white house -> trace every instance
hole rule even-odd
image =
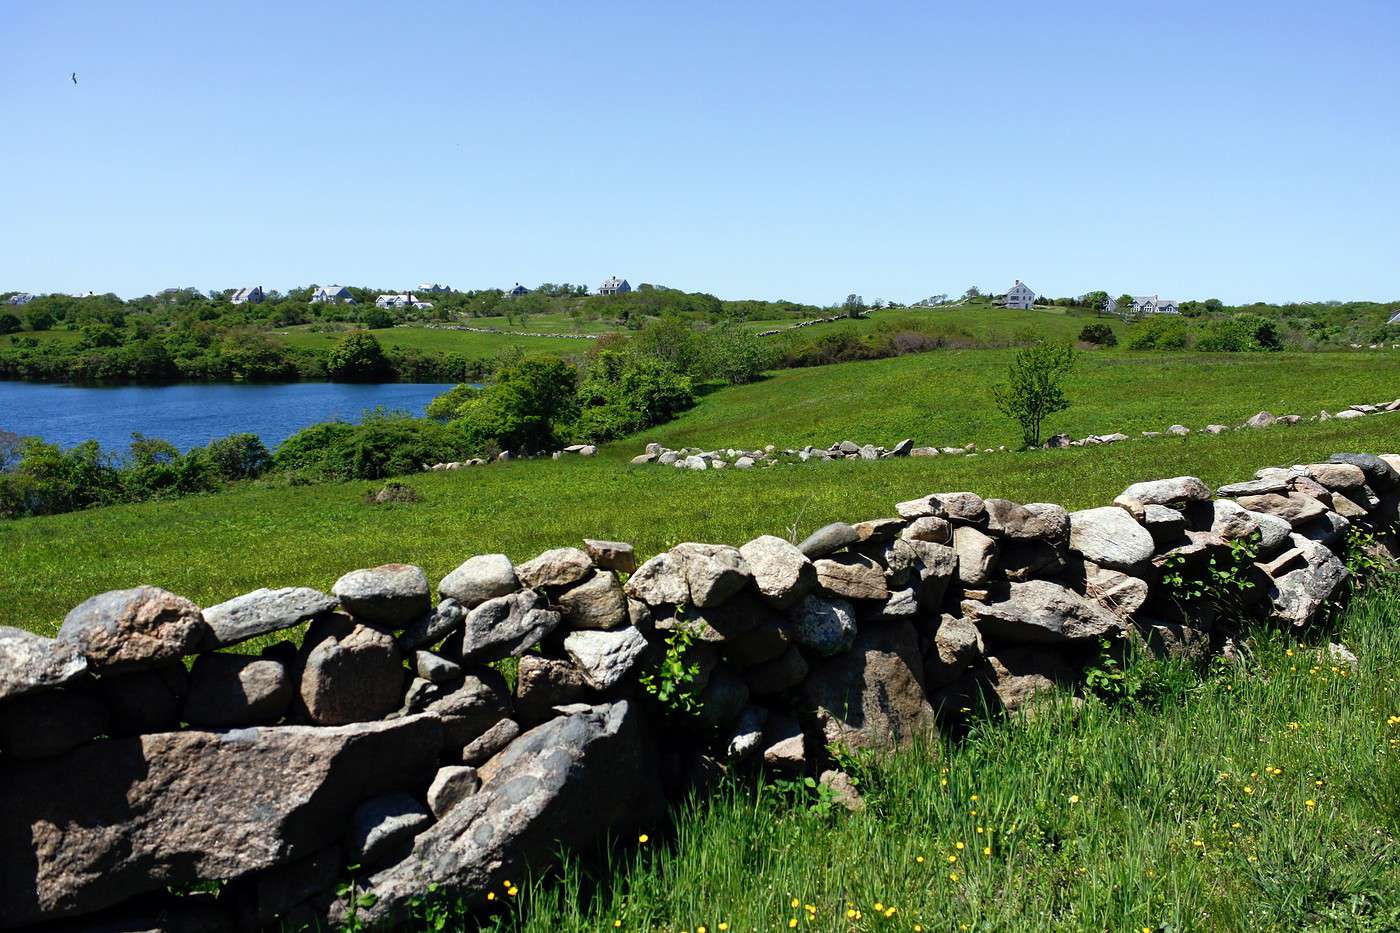
[[[1149,314],[1180,314],[1180,308],[1175,300],[1163,299],[1156,295],[1151,296],[1133,296],[1133,312],[1139,316]]]
[[[327,286],[317,286],[309,300],[314,303],[341,303],[354,304],[354,299],[347,287],[338,285],[331,285]]]
[[[508,290],[505,294],[509,297],[519,297],[528,294],[530,290],[521,285],[517,282],[512,289]]]
[[[241,288],[234,292],[230,299],[233,304],[254,303],[254,304],[261,303],[265,298],[264,290],[259,286]]]
[[[620,279],[615,276],[611,276],[602,283],[597,290],[599,295],[612,295],[628,293],[632,290],[630,284],[624,279]]]
[[[448,286],[436,283],[421,283],[418,288],[419,292],[428,293],[450,293],[454,290]]]
[[[375,301],[376,306],[382,308],[411,308],[417,310],[427,310],[433,307],[432,302],[419,300],[411,293],[404,294],[387,294],[378,296]]]
[[[28,293],[17,293],[9,298],[7,303],[12,306],[19,306],[24,305],[33,300],[34,296]]]
[[[1008,289],[1005,295],[1005,307],[1013,309],[1031,309],[1036,299],[1036,293],[1018,279],[1016,279],[1012,287]]]

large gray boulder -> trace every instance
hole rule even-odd
[[[464,621],[462,651],[462,661],[485,663],[520,656],[536,645],[560,624],[561,616],[558,612],[547,609],[545,597],[537,591],[529,589],[485,601],[470,612]]]
[[[97,742],[56,758],[10,765],[0,771],[0,855],[0,927],[18,926],[52,918],[89,914],[145,892],[207,879],[227,879],[290,862],[336,842],[358,803],[377,795],[426,785],[435,771],[442,742],[442,725],[432,716],[331,728],[284,726],[217,732],[187,731]]]
[[[751,571],[738,549],[731,546],[696,543],[681,543],[672,548],[670,553],[681,561],[691,604],[701,608],[717,606],[742,589],[752,578]]]
[[[739,550],[751,572],[756,589],[765,600],[778,609],[788,609],[810,592],[816,586],[816,574],[811,560],[798,548],[782,538],[770,535],[763,535],[743,545]]]
[[[801,687],[802,708],[811,715],[826,744],[839,744],[849,748],[887,749],[910,742],[917,736],[935,731],[933,711],[925,695],[917,635],[909,622],[879,622],[863,625],[848,653],[816,664]]]
[[[855,613],[850,604],[843,600],[829,599],[813,594],[806,597],[790,613],[791,624],[789,634],[793,642],[821,656],[830,656],[848,650],[854,640],[856,632]]]
[[[489,599],[507,595],[521,588],[510,558],[503,554],[488,554],[471,557],[443,578],[438,587],[439,593],[443,598],[451,598],[467,610],[472,609]]]
[[[1306,541],[1300,544],[1304,565],[1275,578],[1268,594],[1271,604],[1273,618],[1297,628],[1310,624],[1349,574],[1345,565],[1330,549],[1316,542]]]
[[[525,587],[535,589],[569,587],[584,579],[593,569],[593,562],[587,553],[579,548],[563,547],[547,551],[516,568],[516,575]]]
[[[1115,503],[1137,503],[1142,506],[1151,505],[1178,505],[1193,501],[1208,501],[1211,497],[1211,490],[1202,480],[1193,476],[1180,476],[1172,478],[1135,483],[1129,486],[1115,499]]]
[[[444,748],[454,751],[464,748],[509,715],[511,711],[511,699],[507,683],[501,673],[483,666],[464,676],[462,682],[453,689],[433,698],[423,706],[423,711],[433,714],[442,721]]]
[[[643,563],[629,578],[624,588],[626,595],[649,606],[679,605],[689,601],[689,590],[683,559],[669,552],[661,552]]]
[[[615,631],[579,631],[570,633],[564,640],[564,649],[589,686],[603,692],[613,687],[629,674],[647,650],[648,642],[637,629],[629,627]]]
[[[356,570],[342,576],[332,587],[332,592],[339,600],[343,608],[358,620],[392,629],[402,629],[428,612],[431,606],[428,577],[419,566],[391,563],[372,568]]]
[[[1400,471],[1387,459],[1372,454],[1352,453],[1337,453],[1329,457],[1329,462],[1350,464],[1359,467],[1364,473],[1369,484],[1378,491],[1388,490],[1400,484]]]
[[[466,615],[467,611],[463,604],[454,598],[448,597],[441,600],[437,606],[407,626],[398,639],[400,647],[403,651],[408,652],[438,644],[460,627]]]
[[[321,725],[340,725],[379,719],[398,708],[402,700],[405,675],[403,656],[393,638],[384,631],[338,618],[313,626],[302,649],[306,652],[299,690],[300,698],[311,721]]]
[[[1117,506],[1107,506],[1070,513],[1070,548],[1099,565],[1130,572],[1140,568],[1152,557],[1154,546],[1152,535],[1125,510]]]
[[[0,625],[0,701],[64,685],[82,676],[87,670],[87,662],[73,644],[42,636],[20,629]]]
[[[1125,623],[1102,606],[1088,600],[1066,587],[1044,580],[1033,580],[1022,583],[1011,583],[1008,598],[998,602],[986,603],[970,600],[963,602],[964,612],[974,619],[982,633],[1008,641],[1033,642],[1054,642],[1101,637],[1124,630]]]
[[[373,903],[358,910],[358,920],[373,926],[407,922],[414,902],[433,884],[446,898],[459,898],[469,907],[485,906],[487,891],[501,891],[505,879],[521,879],[551,863],[559,851],[578,851],[607,833],[620,834],[625,826],[647,825],[662,812],[655,753],[642,730],[639,715],[626,701],[560,716],[524,734],[480,771],[482,788],[450,808],[440,821],[419,835],[408,857],[365,880],[362,892]],[[341,902],[331,921],[344,923],[347,905]]]
[[[626,624],[628,620],[628,610],[626,596],[614,572],[607,570],[599,570],[559,596],[557,601],[567,626],[574,629],[612,630]]]
[[[290,628],[335,608],[338,602],[334,597],[308,587],[287,587],[278,589],[259,589],[203,610],[203,617],[209,629],[201,649],[211,650],[236,644],[261,635]]]
[[[57,639],[71,645],[85,658],[92,672],[105,675],[152,668],[196,652],[207,636],[208,629],[198,606],[184,598],[154,586],[142,586],[133,589],[110,591],[90,598],[69,612],[60,629]]]
[[[1042,540],[1062,543],[1067,541],[1069,532],[1069,515],[1063,507],[1048,503],[1033,503],[1022,505],[1003,499],[989,499],[984,501],[988,518],[987,527],[988,534],[1018,540]]]
[[[209,653],[198,656],[191,671],[183,719],[196,727],[227,727],[274,723],[286,712],[296,694],[296,685],[285,664],[277,659],[222,653]],[[399,700],[395,691],[394,702]]]

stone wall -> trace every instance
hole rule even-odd
[[[1164,567],[1188,575],[1256,543],[1241,571],[1243,612],[1289,627],[1308,626],[1342,593],[1344,544],[1351,526],[1390,535],[1400,506],[1400,457],[1338,454],[1327,463],[1268,469],[1214,492],[1193,476],[1133,484],[1110,505],[1071,513],[1054,504],[985,500],[970,492],[932,494],[896,504],[890,517],[828,525],[798,544],[765,535],[739,547],[685,542],[638,565],[630,545],[600,541],[551,550],[517,566],[502,554],[471,557],[432,587],[421,568],[397,564],[347,572],[327,594],[305,588],[263,589],[205,609],[153,585],[98,595],[70,611],[56,640],[0,628],[0,928],[89,929],[274,929],[345,918],[351,901],[335,892],[354,868],[359,920],[391,926],[430,888],[476,905],[565,846],[585,848],[604,835],[659,826],[668,799],[726,769],[819,777],[854,803],[828,748],[888,748],[957,724],[968,709],[1020,710],[1051,687],[1073,689],[1106,640],[1137,641],[1155,651],[1201,656],[1228,646],[1237,618],[1216,622],[1207,605],[1183,606],[1162,579]],[[687,672],[677,683],[663,682],[658,663],[669,656]],[[301,644],[273,639],[306,626]]]

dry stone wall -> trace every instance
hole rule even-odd
[[[629,544],[601,541],[554,549],[518,565],[502,554],[472,556],[436,584],[418,567],[395,564],[347,572],[327,593],[300,587],[258,590],[205,609],[153,585],[100,594],[71,610],[56,639],[0,628],[0,928],[261,930],[355,919],[384,927],[404,922],[429,889],[473,904],[559,851],[663,820],[666,800],[727,768],[819,777],[853,807],[859,800],[832,762],[831,747],[886,749],[958,724],[982,704],[1014,713],[1051,688],[1074,690],[1105,639],[1136,640],[1156,651],[1200,656],[1227,645],[1236,621],[1181,602],[1163,572],[1188,575],[1251,546],[1237,611],[1293,628],[1312,624],[1343,591],[1345,541],[1351,527],[1391,535],[1400,505],[1400,457],[1340,453],[1327,462],[1269,469],[1214,491],[1189,475],[1134,484],[1108,506],[1069,512],[1060,506],[940,492],[894,504],[888,517],[827,525],[797,544],[768,534],[738,547],[684,542],[639,564]],[[302,642],[276,641],[256,652],[226,650],[304,627]],[[357,896],[336,894],[353,867]],[[664,659],[687,673],[668,681]]]

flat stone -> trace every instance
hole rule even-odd
[[[1168,506],[1151,504],[1144,506],[1143,524],[1156,545],[1161,545],[1177,541],[1183,537],[1187,527],[1186,516],[1179,510]]]
[[[463,627],[462,658],[463,662],[484,663],[520,656],[535,646],[559,625],[562,618],[560,613],[546,609],[546,599],[536,590],[523,590],[516,593],[491,599],[479,605],[468,614]]]
[[[1299,629],[1313,621],[1326,602],[1349,575],[1346,566],[1325,546],[1311,541],[1300,548],[1305,566],[1289,571],[1274,579],[1274,584],[1269,593],[1274,619]]]
[[[58,634],[58,640],[73,646],[94,673],[105,675],[152,668],[196,652],[207,636],[208,630],[198,606],[182,597],[153,586],[142,586],[133,589],[110,591],[88,599],[67,614]]]
[[[48,638],[20,629],[0,625],[0,701],[65,685],[81,677],[87,670],[87,662],[72,643]]]
[[[905,519],[913,519],[923,517],[932,517],[947,518],[943,505],[936,494],[930,494],[915,499],[902,502],[896,504],[896,512]]]
[[[1011,583],[1008,598],[1000,602],[982,603],[969,600],[964,602],[964,612],[975,620],[978,627],[984,634],[1010,641],[1048,643],[1101,637],[1123,630],[1125,624],[1108,610],[1065,587],[1045,580],[1032,580],[1022,583]]]
[[[980,586],[989,580],[996,565],[998,556],[998,548],[995,540],[973,527],[965,525],[954,528],[953,547],[957,555],[957,566],[959,578],[965,586]]]
[[[1106,609],[1121,620],[1127,621],[1133,619],[1146,602],[1149,595],[1149,586],[1146,580],[1115,570],[1099,567],[1091,562],[1085,562],[1084,593],[1092,601]]]
[[[581,581],[593,571],[593,563],[587,552],[575,547],[564,547],[546,551],[530,561],[515,567],[516,575],[524,587],[536,589],[569,587]]]
[[[1069,531],[1068,513],[1060,506],[1047,503],[1033,503],[1025,506],[1004,499],[987,499],[984,504],[988,515],[987,532],[995,536],[1019,540],[1036,540],[1040,539],[1056,542],[1067,542]]]
[[[461,758],[464,765],[480,766],[502,751],[519,736],[521,730],[519,724],[511,719],[502,719],[468,744],[462,749]]]
[[[936,516],[922,516],[911,520],[900,536],[907,540],[918,540],[944,544],[951,544],[953,531],[950,523],[944,518]]]
[[[406,627],[398,639],[401,650],[408,652],[438,644],[462,626],[467,610],[455,598],[445,597],[436,607]]]
[[[1280,474],[1242,482],[1223,485],[1217,491],[1219,496],[1232,498],[1273,493],[1286,493],[1290,487],[1287,474]]]
[[[585,539],[584,543],[588,556],[598,568],[629,574],[636,570],[637,562],[634,547],[628,543],[591,539]]]
[[[351,863],[373,868],[390,861],[399,849],[406,847],[416,835],[433,822],[428,810],[413,797],[405,793],[396,793],[371,799],[355,809],[344,844],[347,858]]]
[[[887,541],[898,537],[906,526],[906,520],[901,518],[884,518],[863,521],[853,525],[857,532],[861,543],[876,541]]]
[[[510,692],[505,680],[498,671],[480,666],[467,674],[455,689],[434,698],[423,707],[423,711],[437,716],[443,723],[443,748],[454,750],[464,748],[511,714]]]
[[[60,755],[92,740],[107,730],[109,721],[107,710],[97,696],[71,690],[57,690],[48,693],[23,696],[6,703],[0,711],[0,752],[11,759],[34,759]]]
[[[1130,572],[1146,563],[1153,554],[1154,544],[1151,534],[1119,506],[1107,506],[1070,513],[1070,548],[1099,565]]]
[[[762,762],[764,769],[775,775],[792,777],[804,773],[806,764],[805,737],[798,720],[784,713],[771,712],[765,725],[761,743],[763,747]]]
[[[1330,490],[1345,491],[1365,486],[1367,476],[1360,467],[1350,463],[1321,463],[1301,466],[1301,471],[1310,478]]]
[[[296,682],[285,664],[274,658],[221,653],[206,653],[197,658],[190,672],[188,692],[182,718],[193,726],[223,728],[275,723],[284,715],[296,695]]]
[[[788,609],[813,590],[817,582],[815,569],[811,561],[800,549],[783,539],[770,535],[763,535],[743,545],[738,551],[750,570],[757,591],[764,600],[777,609]]]
[[[467,560],[442,579],[439,585],[439,593],[442,597],[454,599],[463,609],[470,610],[490,599],[509,595],[522,588],[510,559],[505,554],[488,554],[475,556]]]
[[[1254,518],[1252,513],[1233,501],[1226,499],[1219,499],[1212,502],[1214,516],[1210,531],[1228,540],[1235,540],[1247,537],[1259,531],[1259,523]]]
[[[262,588],[208,608],[202,613],[209,630],[202,646],[203,650],[211,650],[236,644],[261,635],[290,628],[335,608],[338,602],[334,597],[306,587],[288,587],[277,589]]]
[[[1277,418],[1269,412],[1265,411],[1261,411],[1247,420],[1244,427],[1253,428],[1265,428],[1276,424]]]
[[[208,879],[234,878],[290,862],[300,854],[318,852],[338,840],[358,803],[377,795],[426,784],[434,772],[442,742],[442,726],[433,716],[329,728],[290,726],[253,728],[225,732],[179,731],[92,743],[59,757],[9,765],[0,772],[0,853],[0,925],[7,928],[59,917],[91,914],[143,893]]]
[[[826,556],[840,549],[859,542],[859,533],[849,524],[842,522],[833,522],[815,531],[797,546],[800,551],[810,559],[814,559]]]
[[[635,629],[629,627],[618,631],[579,631],[570,633],[564,640],[564,649],[589,685],[596,690],[605,691],[614,686],[630,673],[648,648],[647,640]]]
[[[567,626],[573,629],[587,629],[608,630],[624,626],[628,621],[628,609],[626,596],[614,572],[610,570],[599,570],[558,597],[557,601]]]
[[[971,492],[936,493],[933,497],[939,504],[942,509],[937,513],[955,524],[984,525],[988,518],[983,498]]]
[[[1231,429],[1228,426],[1220,424],[1208,424],[1203,430],[1204,433],[1211,435],[1218,435],[1229,431]]]
[[[791,611],[791,626],[789,634],[795,643],[822,656],[829,656],[848,650],[854,640],[856,632],[855,613],[849,602],[837,599],[830,599],[813,594],[806,597]]]
[[[445,683],[453,681],[462,676],[463,671],[461,666],[456,663],[431,652],[423,650],[418,650],[413,653],[413,663],[414,669],[418,676],[433,683]]]
[[[473,909],[486,906],[486,891],[502,891],[504,880],[526,878],[529,866],[544,867],[561,851],[582,851],[606,833],[618,833],[658,818],[662,808],[655,755],[640,729],[640,718],[625,701],[564,715],[529,731],[479,771],[483,787],[450,809],[441,821],[419,834],[408,857],[365,880],[362,896],[371,904],[357,911],[357,920],[372,929],[407,924],[424,890],[434,884],[443,896]],[[343,926],[349,914],[343,901],[329,919]]]
[[[824,596],[843,599],[884,600],[889,594],[884,567],[869,558],[855,554],[844,554],[817,560],[815,566],[819,590]]]
[[[435,819],[440,820],[456,805],[479,790],[480,780],[474,767],[463,765],[451,765],[439,769],[428,789],[427,802],[430,811]]]
[[[1295,529],[1313,519],[1325,514],[1327,510],[1323,504],[1315,499],[1297,492],[1290,492],[1286,495],[1270,494],[1238,497],[1236,501],[1246,509],[1275,516],[1289,522]]]

